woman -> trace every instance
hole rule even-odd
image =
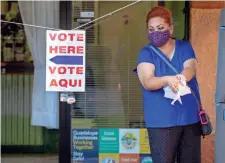
[[[190,43],[186,41],[178,40],[172,38],[173,30],[173,26],[171,20],[171,14],[168,9],[161,7],[155,7],[148,13],[146,21],[148,29],[148,37],[152,45],[158,48],[161,54],[179,71],[181,76],[186,79],[186,81],[196,96],[194,98],[193,94],[188,94],[181,97],[182,104],[178,101],[171,105],[172,100],[164,97],[164,87],[169,86],[172,91],[176,93],[179,85],[181,83],[180,79],[153,50],[149,48],[149,45],[142,48],[139,54],[137,64],[137,71],[139,80],[142,85],[143,91],[144,116],[150,139],[150,146],[152,154],[153,163],[174,163],[175,156],[176,154],[179,163],[201,163],[201,137],[198,110],[198,104],[196,98],[200,101],[200,97],[196,77],[196,69],[197,63],[194,51]]]

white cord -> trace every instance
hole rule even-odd
[[[106,17],[111,16],[116,13],[127,8],[132,6],[137,3],[141,1],[142,0],[138,0],[130,4],[120,8],[116,10],[114,10],[114,11],[104,15],[89,22],[79,26],[71,30],[78,30],[80,28],[89,24],[97,21]],[[13,24],[21,25],[25,26],[29,26],[38,28],[49,29],[57,30],[61,30],[63,29],[52,28],[48,27],[40,26],[29,24],[14,22],[2,20],[0,21],[3,22]]]
[[[111,16],[115,13],[127,8],[141,1],[142,0],[139,0],[135,1],[135,2],[125,6],[114,11],[100,17],[89,22],[77,27],[71,30],[76,30],[82,27],[94,22],[103,18],[108,17],[106,16]]]
[[[13,24],[21,25],[25,26],[29,26],[39,28],[48,29],[61,30],[61,29],[52,28],[48,27],[40,26],[29,24],[21,23],[8,21],[2,20],[0,21],[3,22]]]

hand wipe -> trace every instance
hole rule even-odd
[[[175,93],[171,90],[169,86],[167,86],[163,88],[165,93],[164,96],[166,98],[172,99],[173,101],[171,103],[173,106],[174,104],[177,100],[182,104],[181,98],[179,97],[189,94],[191,94],[191,90],[190,89],[186,84],[186,80],[184,76],[182,75],[177,75],[183,85],[178,84],[180,85],[178,85],[178,89],[177,93]]]

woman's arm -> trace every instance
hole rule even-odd
[[[157,90],[163,87],[168,84],[167,81],[167,76],[161,77],[155,77],[154,73],[155,69],[155,66],[153,64],[149,63],[140,63],[137,68],[138,76],[141,83],[144,88],[148,90]]]
[[[182,72],[180,73],[185,76],[187,82],[189,82],[196,74],[197,67],[197,63],[196,59],[192,58],[184,62],[183,66],[184,68]]]

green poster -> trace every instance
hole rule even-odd
[[[117,129],[99,129],[99,153],[119,153],[119,130]]]

